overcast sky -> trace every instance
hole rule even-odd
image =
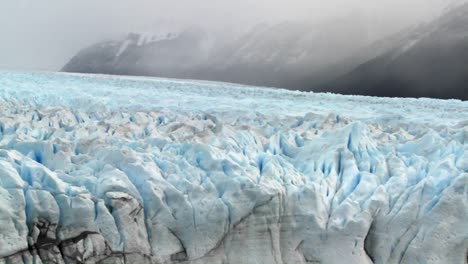
[[[80,49],[99,41],[115,37],[128,32],[151,28],[162,21],[167,25],[183,27],[189,25],[198,25],[210,30],[243,31],[260,22],[280,22],[286,20],[306,20],[318,22],[351,14],[365,16],[371,19],[373,27],[385,33],[426,20],[439,14],[448,0],[171,0],[0,0],[0,69],[31,70],[58,70]]]

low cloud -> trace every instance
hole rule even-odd
[[[28,0],[17,0],[0,2],[0,69],[33,70],[58,70],[68,59],[85,46],[132,31],[150,28],[162,23],[176,27],[195,25],[211,30],[220,30],[234,34],[246,30],[257,23],[264,22],[274,23],[286,20],[307,20],[314,23],[347,15],[366,16],[372,23],[372,28],[377,35],[389,34],[409,25],[418,23],[439,14],[448,3],[447,0],[329,0],[207,0],[200,1],[188,0],[165,1],[159,0],[52,0],[45,1]]]

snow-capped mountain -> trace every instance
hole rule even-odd
[[[313,74],[317,76],[316,83],[331,79],[319,72],[368,44],[371,38],[367,29],[365,20],[353,16],[322,24],[312,24],[308,22],[287,22],[271,25],[261,24],[244,34],[230,36],[226,33],[208,33],[201,30],[183,30],[179,33],[173,33],[170,38],[141,43],[145,37],[140,34],[130,34],[121,40],[104,42],[85,49],[75,56],[62,70],[68,72],[98,73],[168,77],[222,81],[259,85],[303,89],[311,87],[311,82],[306,84],[302,81]]]
[[[465,0],[465,3],[452,6],[450,11],[433,21],[411,30],[407,30],[388,39],[380,41],[378,45],[365,49],[372,50],[379,46],[387,47],[378,52],[348,73],[327,85],[327,89],[342,93],[355,94],[370,94],[380,96],[407,96],[416,97],[423,96],[427,97],[468,99],[468,4]]]
[[[158,33],[145,32],[141,33],[132,33],[119,40],[105,42],[97,44],[82,51],[76,56],[64,67],[63,71],[71,71],[97,73],[105,73],[135,75],[151,75],[155,73],[168,77],[180,77],[191,73],[193,69],[199,67],[207,58],[214,44],[214,39],[205,32],[197,28],[192,28],[181,31]]]
[[[115,76],[93,76],[80,74],[0,72],[0,263],[251,263],[394,264],[398,263],[465,264],[468,245],[468,165],[467,160],[468,102],[425,99],[395,99],[308,93],[243,86],[223,83]]]
[[[309,91],[323,91],[381,96],[455,98],[468,99],[468,95],[465,91],[468,83],[467,71],[468,3],[461,1],[452,3],[448,12],[431,22],[407,30],[375,42],[370,21],[357,15],[347,17],[319,25],[302,22],[288,22],[272,25],[260,24],[247,33],[226,38],[226,33],[222,36],[197,29],[188,29],[149,39],[143,34],[130,34],[121,40],[104,42],[85,49],[75,56],[62,70],[68,72],[98,73],[154,76],[222,81],[254,85],[279,87]]]

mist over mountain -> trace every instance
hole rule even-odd
[[[368,49],[373,50],[384,45],[388,46],[379,55],[364,62],[347,74],[326,85],[325,89],[347,94],[367,94],[379,96],[400,97],[418,97],[422,96],[448,99],[453,98],[468,100],[468,3],[457,7],[434,21],[411,30],[407,30],[390,38],[384,40]]]
[[[454,7],[448,12],[430,22],[406,29],[396,34],[375,41],[375,35],[369,22],[363,17],[352,15],[318,24],[302,21],[287,22],[272,24],[259,24],[246,33],[238,35],[222,32],[214,33],[195,26],[175,31],[139,32],[131,33],[120,39],[98,43],[82,50],[65,65],[62,70],[68,72],[94,73],[149,76],[210,80],[320,92],[331,92],[379,96],[455,98],[466,99],[467,68],[468,4],[462,4]]]
[[[199,28],[191,28],[176,32],[160,34],[132,33],[119,40],[99,43],[83,50],[64,67],[62,71],[73,72],[136,75],[199,79],[203,79],[257,85],[305,89],[310,88],[310,83],[304,84],[304,80],[317,73],[316,84],[328,78],[318,73],[369,44],[372,36],[366,26],[367,21],[350,16],[319,25],[306,22],[285,22],[272,25],[259,24],[243,35],[227,37],[207,32]]]
[[[202,30],[197,28],[191,28],[178,32],[171,32],[162,34],[132,33],[128,34],[124,39],[99,43],[88,48],[82,51],[69,62],[63,69],[65,71],[78,72],[101,73],[133,75],[159,75],[169,77],[177,77],[186,78],[191,71],[199,66],[203,61],[207,59],[210,51],[210,36]]]
[[[307,23],[318,24],[348,15],[363,16],[368,20],[367,25],[373,38],[386,36],[394,33],[409,25],[419,23],[437,16],[446,5],[456,0],[335,0],[321,1],[299,0],[284,1],[280,0],[222,0],[206,0],[202,2],[190,0],[169,1],[159,0],[138,0],[126,1],[104,0],[84,0],[76,1],[48,0],[46,5],[40,1],[30,0],[19,0],[15,1],[1,1],[0,6],[0,70],[26,70],[57,71],[82,49],[104,40],[116,39],[131,32],[149,31],[157,34],[162,29],[186,29],[192,27],[198,27],[208,32],[216,34],[221,31],[228,37],[244,33],[259,23],[277,24],[286,21],[306,21]],[[346,23],[354,23],[352,18]]]

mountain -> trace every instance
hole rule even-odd
[[[395,97],[423,97],[468,99],[468,3],[458,3],[442,15],[430,22],[404,30],[391,36],[372,42],[374,38],[369,21],[357,15],[353,15],[321,24],[314,24],[303,22],[286,22],[274,25],[260,24],[245,34],[231,37],[228,33],[219,34],[209,33],[201,29],[192,28],[166,34],[161,37],[147,37],[153,34],[132,33],[120,40],[102,42],[82,50],[66,64],[62,70],[66,72],[97,73],[125,75],[155,76],[176,78],[210,80],[262,86],[281,87],[295,90]]]
[[[178,32],[171,32],[162,34],[144,33],[134,33],[128,34],[125,38],[114,41],[108,41],[94,45],[78,53],[63,69],[63,71],[81,72],[88,73],[103,73],[129,75],[154,75],[156,74],[167,77],[188,77],[193,70],[199,67],[206,60],[211,49],[212,41],[208,35],[203,31],[197,28],[191,28]]]
[[[82,50],[61,69],[66,72],[97,73],[152,76],[210,80],[256,85],[280,87],[303,90],[311,87],[313,83],[321,83],[339,76],[342,72],[324,74],[320,72],[368,44],[370,38],[365,19],[354,16],[344,18],[321,24],[314,24],[307,22],[285,22],[273,25],[261,24],[244,34],[237,36],[230,36],[225,33],[208,33],[200,29],[188,29],[170,34],[168,38],[149,39],[145,34],[133,33],[119,40],[102,42]],[[316,78],[312,84],[308,77],[315,74]]]
[[[431,22],[420,26],[412,30],[408,30],[383,41],[387,43],[388,47],[375,57],[363,62],[348,73],[325,85],[324,89],[347,94],[363,94],[380,96],[419,97],[453,98],[468,99],[468,2],[455,7],[450,11]],[[368,50],[372,50],[371,46]]]
[[[205,76],[219,81],[240,82],[246,84],[280,87],[303,90],[311,87],[312,83],[304,83],[303,80],[315,74],[314,84],[327,80],[327,76],[317,74],[329,66],[333,65],[368,44],[370,39],[364,19],[356,19],[350,24],[351,16],[319,25],[296,22],[287,22],[268,27],[259,27],[222,50],[224,54],[214,56],[215,60],[211,64],[215,66],[212,76]]]
[[[467,136],[468,102],[452,100],[365,97],[291,91],[213,82],[80,74],[0,72],[0,263],[52,263],[221,264],[298,264],[315,263],[338,264],[411,264],[415,263],[450,264],[465,264],[468,245],[468,211]]]

